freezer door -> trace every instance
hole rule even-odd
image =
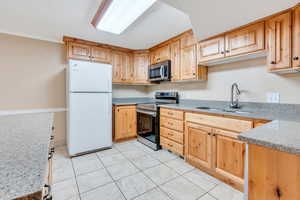
[[[69,67],[69,91],[72,92],[111,92],[112,90],[112,66],[108,64],[96,63],[89,62],[85,61],[82,61],[70,60]]]
[[[110,147],[112,146],[112,97],[111,93],[71,93],[69,100],[68,123],[68,149],[71,156],[77,154],[95,150]]]

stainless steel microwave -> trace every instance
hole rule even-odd
[[[166,60],[168,61],[161,62],[150,66],[149,71],[149,80],[153,82],[157,81],[170,81],[171,79],[171,62],[170,60]]]

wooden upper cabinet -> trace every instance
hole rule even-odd
[[[271,19],[267,21],[267,25],[268,47],[268,56],[267,60],[270,72],[271,71],[281,70],[284,69],[291,68],[291,58],[292,32],[291,28],[292,22],[292,15],[291,11],[286,13],[282,14]]]
[[[224,58],[225,54],[225,46],[224,36],[219,36],[221,37],[218,37],[204,41],[199,42],[198,45],[198,62],[200,63],[205,62],[216,59]]]
[[[211,168],[212,166],[212,138],[210,134],[209,128],[205,129],[204,129],[200,126],[196,124],[191,123],[187,123],[186,125],[185,140],[185,155],[189,160],[202,166],[207,168]]]
[[[216,166],[215,167],[217,171],[225,176],[229,176],[227,177],[230,178],[234,177],[241,185],[243,184],[244,174],[244,168],[245,148],[245,144],[237,139],[217,134],[215,136],[216,141],[215,142],[216,146],[215,147],[216,154],[215,161]],[[232,133],[235,134],[237,133]]]
[[[196,44],[197,44],[197,40],[193,33],[194,32],[188,32],[184,34],[181,39],[181,48],[184,48],[192,46]]]
[[[126,82],[127,83],[133,82],[134,76],[134,70],[133,59],[133,55],[130,53],[124,53],[123,56],[124,61],[123,62],[124,73],[122,75],[122,80]]]
[[[75,59],[86,60],[90,60],[91,58],[91,47],[87,45],[80,44],[74,43],[68,43],[68,58]]]
[[[133,58],[134,74],[134,82],[137,83],[149,83],[148,78],[149,66],[150,62],[149,64],[150,57],[149,59],[149,54],[134,54]]]
[[[195,45],[181,49],[181,80],[193,80],[197,78],[196,70],[197,66],[196,49],[196,45]]]
[[[170,60],[170,46],[168,43],[167,45],[160,47],[150,52],[152,53],[150,53],[151,59],[151,64],[154,64],[162,62],[168,60]]]
[[[136,108],[135,106],[117,106],[115,109],[115,140],[125,139],[126,138],[135,137],[137,133]]]
[[[180,40],[178,40],[174,42],[170,45],[171,53],[171,69],[172,77],[171,79],[173,82],[181,80],[181,53],[180,44]]]
[[[113,51],[111,55],[112,55],[113,74],[113,82],[116,83],[122,82],[122,80],[124,72],[123,62],[124,62],[123,58],[123,54],[122,53],[117,51]]]
[[[226,34],[225,37],[226,56],[235,56],[237,55],[250,53],[265,49],[265,23],[263,22],[259,22],[261,23],[254,24],[230,33]]]
[[[299,68],[300,66],[300,6],[299,6],[294,9],[293,18],[293,30],[292,35],[293,33],[292,41],[293,39],[292,50],[293,57],[292,60],[293,64],[292,64],[294,68]]]
[[[103,48],[99,47],[91,47],[91,57],[92,61],[106,63],[111,63],[111,53],[110,49]]]

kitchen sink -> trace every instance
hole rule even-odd
[[[201,107],[196,107],[196,109],[207,110],[212,111],[216,111],[230,113],[245,114],[249,114],[252,112],[246,111],[245,111],[234,109],[230,109],[214,108],[206,107],[202,106],[204,107],[199,106]]]

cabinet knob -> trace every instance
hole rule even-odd
[[[274,61],[272,61],[271,64],[276,64],[276,62]]]
[[[226,50],[226,53],[230,53],[230,51],[228,50]]]
[[[193,73],[193,75],[196,75],[196,73]]]
[[[222,51],[221,50],[221,54],[224,54],[226,52]]]
[[[295,60],[295,61],[300,59],[298,58],[300,57],[294,57],[293,60]]]

